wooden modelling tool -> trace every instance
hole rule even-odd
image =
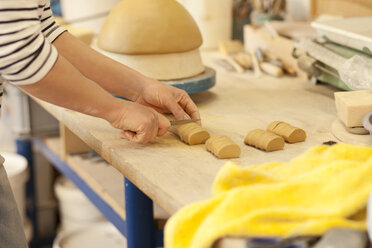
[[[289,143],[295,143],[302,142],[306,140],[306,135],[305,131],[299,128],[293,126],[287,123],[279,121],[275,121],[268,125],[267,131],[273,132],[274,133],[284,138],[285,141]]]
[[[248,53],[244,52],[240,53],[239,53],[234,56],[234,60],[242,67],[245,69],[251,69],[253,66],[252,58],[251,57]]]
[[[281,77],[283,74],[283,70],[279,67],[270,63],[266,62],[261,62],[260,65],[261,69],[268,74],[275,77]]]
[[[187,124],[172,126],[172,130],[175,134],[179,136],[182,141],[187,144],[190,145],[204,144],[206,141],[210,136],[209,132],[196,123],[192,122]]]
[[[239,40],[230,40],[228,41],[220,41],[219,44],[219,52],[224,55],[233,55],[242,52],[244,52],[244,48],[243,43]]]
[[[285,143],[283,138],[271,132],[260,129],[257,129],[250,131],[245,138],[244,143],[250,146],[251,146],[267,151],[273,151],[282,150],[284,147]]]
[[[219,158],[224,159],[232,158],[236,158],[240,157],[241,152],[240,147],[229,138],[223,135],[217,135],[210,138],[206,141],[206,149]]]

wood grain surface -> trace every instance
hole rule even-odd
[[[334,89],[327,86],[315,86],[303,79],[285,77],[278,79],[266,76],[256,78],[249,74],[228,73],[217,69],[217,86],[208,91],[191,95],[198,106],[202,117],[202,124],[213,135],[222,134],[229,137],[240,146],[242,151],[241,158],[234,160],[245,166],[272,161],[286,161],[291,159],[313,146],[335,139],[331,132],[331,124],[336,117],[336,113],[333,97]],[[203,145],[189,146],[180,141],[174,134],[168,133],[163,137],[157,139],[156,143],[147,145],[134,144],[119,138],[120,131],[111,127],[106,121],[64,109],[39,101],[41,105],[96,151],[119,171],[129,179],[158,204],[171,214],[188,204],[209,198],[213,181],[217,173],[227,160],[220,160],[207,151]],[[248,146],[244,145],[243,141],[246,134],[251,130],[257,128],[266,129],[267,125],[276,120],[284,121],[305,130],[308,137],[306,142],[295,144],[286,144],[283,151],[271,152],[264,152]],[[208,54],[204,56],[205,63],[209,66],[213,65],[213,54]]]
[[[361,145],[372,146],[372,139],[370,135],[358,135],[350,133],[346,130],[345,125],[337,118],[333,121],[331,129],[332,133],[339,141],[343,142],[357,145]]]

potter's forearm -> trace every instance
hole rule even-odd
[[[61,55],[59,55],[56,63],[48,74],[43,79],[36,83],[22,86],[18,86],[33,96],[34,96],[50,103],[70,109],[93,116],[103,118],[112,123],[116,115],[115,111],[124,111],[126,102],[112,96],[100,86],[80,73],[72,64]]]
[[[145,85],[154,82],[141,74],[101,54],[88,46],[67,32],[66,32],[58,38],[53,44],[57,47],[58,51],[86,77],[94,81],[109,92],[118,95],[134,100],[135,101]]]

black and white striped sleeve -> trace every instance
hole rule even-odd
[[[41,26],[43,35],[47,38],[48,41],[52,43],[57,37],[67,30],[56,23],[51,9],[51,5],[49,0],[43,0],[47,3],[44,4],[43,11],[41,17]]]
[[[44,36],[42,31],[41,18],[43,12],[38,0],[0,0],[0,73],[3,78],[9,82],[18,85],[31,84],[39,81],[51,70],[57,59],[58,53],[55,47]]]

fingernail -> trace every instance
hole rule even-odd
[[[128,136],[126,132],[123,132],[122,134],[122,138],[128,139]]]
[[[185,112],[183,119],[187,120],[185,119],[191,119],[191,117],[187,114]]]

